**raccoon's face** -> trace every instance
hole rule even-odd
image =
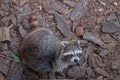
[[[63,55],[63,60],[67,62],[78,63],[79,63],[79,62],[83,56],[82,51],[80,50],[72,50],[68,52],[65,52]]]
[[[70,42],[64,43],[63,47],[64,45],[63,53],[62,51],[61,57],[62,61],[66,62],[67,63],[74,64],[78,63],[78,64],[84,61],[85,59],[83,52],[80,46],[80,41],[78,40]]]

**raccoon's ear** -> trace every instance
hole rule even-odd
[[[79,46],[80,44],[80,40],[78,39],[76,39],[72,41],[73,43]]]
[[[63,47],[67,47],[65,46],[70,43],[69,41],[61,41],[60,45]]]
[[[78,38],[77,43],[79,46],[80,44],[80,40]]]

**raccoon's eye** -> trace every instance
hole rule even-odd
[[[70,55],[64,55],[64,58],[67,59],[71,59],[73,56],[73,54],[68,54]]]
[[[84,54],[81,53],[77,53],[77,56],[80,57]]]

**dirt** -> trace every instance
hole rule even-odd
[[[56,36],[61,40],[65,40],[80,39],[81,43],[81,47],[83,48],[85,56],[86,56],[86,60],[84,64],[77,66],[70,67],[63,72],[58,74],[56,72],[56,76],[53,78],[60,79],[65,79],[86,80],[119,80],[120,78],[120,1],[118,0],[0,0],[0,28],[4,27],[8,28],[9,26],[14,25],[10,30],[10,39],[6,39],[11,41],[9,42],[11,43],[2,40],[4,39],[0,39],[0,80],[10,79],[10,75],[12,71],[13,75],[12,76],[16,75],[18,76],[20,80],[40,80],[41,78],[38,73],[37,73],[33,71],[27,67],[24,67],[24,71],[23,72],[23,67],[20,68],[17,73],[11,70],[16,66],[12,65],[14,64],[18,65],[18,69],[20,67],[18,62],[17,64],[14,59],[10,55],[10,51],[12,51],[17,55],[19,54],[18,49],[19,51],[19,46],[22,41],[29,30],[30,29],[30,25],[28,17],[29,17],[31,13],[35,13],[38,17],[37,16],[39,24],[38,22],[39,27],[43,27],[51,29],[55,35]],[[48,78],[48,74],[42,76],[44,79]],[[22,74],[20,73],[18,72],[22,72]]]

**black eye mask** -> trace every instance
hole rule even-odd
[[[67,54],[69,55],[64,55],[64,59],[71,59],[73,56],[73,54]]]

